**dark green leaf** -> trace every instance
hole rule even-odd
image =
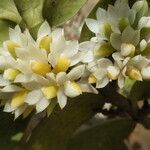
[[[29,0],[15,0],[15,2],[20,13],[23,19],[23,20],[26,24],[29,29],[35,28],[36,27],[44,21],[43,15],[42,14],[44,2],[46,0],[31,0],[33,1]]]
[[[19,24],[21,21],[21,16],[20,16],[13,0],[1,0],[0,3],[0,19],[10,20],[11,21],[15,22]]]
[[[14,148],[12,147],[14,147],[16,143],[17,142],[14,142],[19,140],[20,136],[16,137],[17,133],[18,134],[22,135],[21,134],[24,130],[27,123],[27,119],[23,120],[19,120],[19,119],[15,121],[14,120],[14,116],[8,113],[1,112],[3,111],[1,109],[0,112],[0,149],[3,150],[10,150]],[[15,140],[14,139],[15,137]]]
[[[48,22],[53,26],[57,26],[61,25],[73,17],[85,3],[88,0],[46,0],[45,6],[44,9],[44,15],[46,19],[47,17]]]
[[[150,81],[145,81],[139,82],[139,81],[135,83],[132,88],[129,96],[131,100],[132,99],[134,101],[144,100],[148,98],[150,98],[150,90],[149,92],[150,88]]]
[[[0,47],[2,45],[3,41],[7,40],[9,35],[9,26],[8,22],[1,20],[0,21]]]
[[[134,128],[135,127],[135,123],[132,121],[128,119],[112,119],[114,120],[109,120],[88,130],[86,130],[74,136],[71,140],[69,146],[68,150],[114,150],[114,149],[118,150],[122,150],[126,147],[125,146],[123,142],[124,139],[127,138]]]
[[[103,105],[103,98],[99,95],[89,94],[85,94],[81,96],[70,100],[68,100],[67,106],[62,110],[58,107],[56,107],[52,114],[51,114],[49,118],[45,118],[37,127],[33,132],[29,141],[29,144],[27,148],[29,150],[66,150],[68,141],[76,129],[81,126],[84,122],[88,120],[96,113],[95,109],[100,109]]]

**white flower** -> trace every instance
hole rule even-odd
[[[120,72],[119,67],[118,67],[114,65],[113,64],[109,59],[103,58],[95,62],[89,63],[88,68],[91,73],[91,77],[90,75],[89,80],[90,83],[94,83],[94,82],[96,83],[96,87],[98,88],[102,88],[106,86],[110,81],[115,80],[117,79]]]
[[[146,58],[140,55],[138,55],[132,58],[128,57],[125,58],[125,59],[120,55],[116,53],[114,53],[113,56],[114,59],[116,64],[120,69],[121,70],[119,75],[118,78],[118,86],[121,88],[123,88],[125,83],[125,79],[127,76],[131,79],[133,80],[142,81],[142,80],[147,78],[148,80],[149,76],[149,71],[147,70],[146,72],[145,70],[148,66],[150,62],[149,59]]]
[[[128,6],[128,4],[127,0],[117,0],[114,5],[115,6],[109,5],[107,12],[106,10],[102,8],[98,8],[96,14],[96,16],[97,20],[91,19],[86,19],[86,23],[88,27],[92,32],[96,34],[97,37],[101,39],[101,38],[106,40],[109,39],[110,36],[112,32],[119,33],[128,25],[133,23],[135,19],[135,14],[133,10]]]
[[[10,96],[4,98],[5,102],[5,106],[4,111],[14,113],[16,118],[22,114],[26,117],[35,107],[37,113],[43,111],[49,107],[52,107],[58,103],[62,109],[67,103],[67,97],[72,98],[78,96],[84,92],[89,92],[98,93],[90,84],[86,83],[78,82],[84,73],[85,65],[79,65],[75,66],[77,64],[83,59],[82,56],[83,56],[82,52],[78,52],[79,50],[79,46],[78,41],[66,41],[64,37],[64,31],[60,28],[52,30],[46,21],[44,22],[39,29],[37,39],[35,42],[27,29],[22,33],[18,25],[14,30],[10,28],[10,40],[5,42],[4,41],[4,46],[0,52],[0,70],[3,72],[0,76],[0,93],[4,95],[8,94]],[[73,67],[71,70],[72,65]]]

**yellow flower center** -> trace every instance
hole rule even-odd
[[[51,38],[48,36],[46,36],[42,38],[39,44],[39,47],[45,49],[49,54],[50,50]]]
[[[15,58],[17,57],[16,54],[16,48],[19,48],[20,47],[19,44],[16,43],[12,41],[6,41],[5,43],[7,46],[7,48],[10,54]]]
[[[79,84],[75,83],[77,82],[72,82],[70,81],[71,84],[73,88],[81,94],[82,92],[81,88],[80,88]]]
[[[92,84],[97,82],[97,81],[96,77],[92,74],[91,74],[88,79],[88,82]]]
[[[57,89],[59,89],[55,86],[51,86],[47,87],[44,87],[41,89],[44,95],[47,99],[51,99],[57,96]]]
[[[19,71],[15,69],[10,68],[4,71],[4,78],[8,80],[15,80],[16,76],[20,73]]]
[[[51,71],[51,67],[48,63],[44,63],[39,61],[33,61],[31,64],[31,68],[34,73],[44,76]]]
[[[24,102],[26,95],[27,97],[28,91],[21,91],[23,92],[19,92],[13,95],[13,97],[11,101],[11,106],[16,108],[17,107],[21,106]]]
[[[65,72],[67,71],[69,67],[71,62],[69,58],[63,55],[62,54],[58,60],[57,64],[53,70],[54,73]]]

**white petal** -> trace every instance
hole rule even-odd
[[[134,57],[130,60],[129,64],[133,65],[140,69],[140,70],[145,67],[149,64],[149,59],[147,59],[147,58],[140,55],[138,55]]]
[[[78,41],[68,41],[67,40],[66,45],[62,54],[70,58],[71,57],[75,55],[75,53],[76,55],[79,49],[79,45]]]
[[[145,17],[145,16],[141,18],[138,25],[138,28],[141,29],[144,27],[148,27],[149,29],[150,25],[150,17]]]
[[[119,50],[120,50],[121,44],[121,35],[117,33],[112,33],[110,37],[110,41],[112,46],[113,46],[114,49]]]
[[[90,41],[86,41],[81,43],[80,42],[79,49],[81,51],[87,51],[85,52],[89,51],[94,50],[95,44],[95,42]]]
[[[104,80],[102,79],[105,78],[107,75],[107,68],[104,69],[100,68],[101,69],[97,69],[93,74],[96,78],[96,79],[100,80]]]
[[[32,71],[30,66],[30,62],[28,61],[23,60],[19,59],[17,59],[18,64],[18,68],[22,73],[27,74],[32,74]]]
[[[37,37],[39,38],[42,37],[46,36],[51,34],[51,30],[49,25],[47,21],[45,21],[40,27],[38,31]]]
[[[140,43],[140,50],[142,51],[147,47],[147,43],[144,38]]]
[[[150,80],[150,66],[147,67],[143,68],[142,68],[141,72],[143,79],[148,80]]]
[[[118,85],[121,90],[124,86],[125,84],[125,78],[121,73],[118,78]]]
[[[88,63],[93,61],[94,59],[94,55],[93,51],[87,51],[86,53],[85,51],[82,61],[84,63]]]
[[[30,59],[31,56],[29,56],[29,53],[27,49],[25,48],[17,48],[15,52],[16,52],[17,57],[23,60],[27,60]]]
[[[86,24],[90,30],[94,33],[99,33],[99,24],[97,20],[91,19],[87,18],[89,19],[84,20],[86,21]]]
[[[26,96],[25,101],[27,103],[30,105],[34,105],[35,104],[39,102],[37,101],[39,101],[44,97],[41,91],[42,90],[37,89],[39,90],[34,90],[32,91]]]
[[[8,85],[6,86],[0,90],[2,92],[15,92],[22,91],[24,89],[20,87],[15,85]]]
[[[2,75],[0,75],[0,86],[6,86],[10,84],[10,82],[9,81],[4,79]]]
[[[109,82],[109,80],[106,76],[106,78],[104,78],[100,80],[98,80],[96,84],[96,88],[102,88],[106,86]]]
[[[21,33],[21,30],[18,24],[15,28],[16,29],[9,28],[9,36],[10,40],[16,42],[16,43],[20,43],[20,38],[19,34]]]
[[[140,38],[140,32],[138,30],[134,30],[132,27],[128,26],[129,27],[126,27],[122,34],[122,42],[125,43],[130,43],[134,45],[135,46],[137,46],[139,42]]]
[[[57,28],[53,30],[52,33],[52,42],[56,43],[55,42],[57,43],[58,42],[60,38],[62,38],[63,35],[64,37],[64,30],[61,28]]]
[[[58,52],[54,50],[52,50],[50,54],[48,56],[49,63],[54,67],[57,65],[57,60],[58,62],[59,56],[60,56]]]
[[[82,92],[91,93],[98,94],[98,91],[95,89],[97,88],[95,88],[91,85],[87,83],[80,83],[80,85]]]
[[[67,97],[64,93],[63,89],[61,88],[60,87],[57,93],[57,97],[60,108],[62,109],[66,106],[67,102]]]
[[[80,65],[74,68],[69,72],[67,76],[69,80],[74,81],[74,80],[78,80],[80,77],[81,79],[81,77],[84,73],[85,69],[85,65]]]
[[[39,113],[46,109],[50,103],[51,102],[47,99],[43,97],[36,105],[36,112]]]
[[[105,58],[102,58],[98,60],[98,67],[101,68],[105,69],[109,66],[112,66],[113,64],[109,59]]]
[[[69,97],[73,98],[78,96],[83,93],[82,92],[82,91],[78,83],[74,83],[73,81],[73,83],[70,81],[66,81],[66,83],[64,85],[64,91],[65,95],[67,95]]]
[[[84,54],[81,52],[79,52],[71,58],[71,62],[70,66],[73,66],[79,63],[83,58]]]
[[[105,21],[108,17],[107,11],[104,9],[99,7],[96,12],[96,16],[99,21],[101,22]]]
[[[61,72],[57,74],[56,78],[56,82],[61,85],[64,84],[67,79],[67,76],[65,72]]]
[[[17,108],[11,107],[11,105],[8,101],[5,105],[4,110],[2,111],[7,112],[11,112],[15,110]]]
[[[20,83],[33,81],[32,76],[27,75],[23,74],[18,74],[20,75],[17,75],[14,81],[14,83],[18,83],[19,82]]]
[[[15,110],[14,115],[15,113],[15,119],[16,119],[24,112],[27,107],[27,105],[23,105],[21,106]]]

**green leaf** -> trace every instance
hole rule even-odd
[[[0,34],[1,32],[0,37],[0,47],[3,43],[3,41],[7,40],[9,35],[9,30],[8,32],[9,27],[8,23],[6,21],[0,20]]]
[[[96,113],[95,109],[99,109],[103,106],[104,102],[102,96],[98,95],[90,94],[83,94],[85,95],[68,100],[68,103],[66,107],[62,110],[58,107],[56,107],[52,114],[51,114],[49,118],[45,118],[37,127],[33,132],[29,141],[29,143],[27,149],[30,150],[66,150],[68,142],[68,141],[73,134],[76,129],[81,126],[84,122],[88,120]]]
[[[134,128],[135,127],[135,123],[132,121],[128,119],[115,119],[106,121],[105,122],[90,129],[84,131],[74,136],[70,141],[69,147],[68,150],[115,150],[113,149],[119,150],[117,149],[123,150],[125,146],[123,142],[124,139],[127,138]]]
[[[48,22],[53,26],[57,26],[61,25],[73,17],[85,3],[88,0],[46,0],[46,2],[44,6],[45,6],[44,9],[44,15],[46,19],[47,17]]]
[[[29,29],[34,28],[43,22],[44,20],[42,13],[43,9],[44,1],[46,0],[15,0],[15,2],[20,13],[23,19],[23,20],[26,24]]]
[[[2,46],[3,42],[4,41],[9,39],[9,27],[14,27],[14,23],[9,21],[4,20],[0,20],[0,46]]]
[[[3,111],[1,109],[0,112],[0,149],[3,150],[8,150],[13,149],[16,143],[14,140],[18,141],[20,140],[19,137],[15,138],[15,140],[14,139],[14,137],[16,137],[17,134],[21,134],[24,130],[26,126],[28,121],[26,120],[28,119],[21,120],[23,119],[19,120],[19,119],[15,121],[14,120],[14,116],[8,113],[1,112]]]
[[[130,95],[129,96],[131,100],[137,102],[135,101],[144,100],[150,98],[150,94],[149,89],[150,85],[150,81],[141,81],[143,82],[138,81],[136,82],[135,83],[132,88],[130,92]]]
[[[137,101],[146,100],[149,98],[150,98],[150,94],[149,89],[150,85],[150,81],[141,81],[143,82],[138,81],[134,83],[130,91],[130,92],[129,96],[128,96],[131,101],[130,100],[132,107],[132,113],[133,113],[136,118],[138,114],[138,108]]]
[[[21,21],[21,16],[20,16],[13,0],[1,0],[0,3],[0,19],[10,20],[11,21],[15,22],[19,24]]]

